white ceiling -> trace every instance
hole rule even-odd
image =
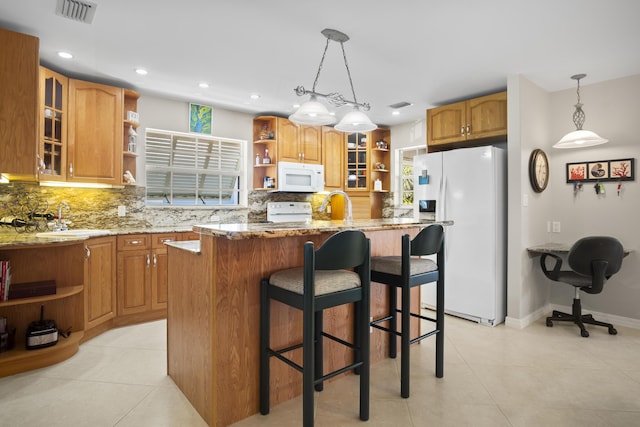
[[[40,37],[41,63],[69,75],[121,85],[146,93],[250,113],[270,112],[287,115],[293,112],[292,104],[306,100],[295,95],[293,89],[300,84],[311,90],[326,41],[321,32],[325,27],[340,30],[351,38],[344,45],[358,101],[371,103],[370,117],[378,124],[391,125],[423,119],[426,108],[504,89],[509,75],[520,74],[549,92],[575,87],[571,74],[586,73],[582,86],[640,73],[640,1],[636,0],[436,0],[325,0],[316,4],[301,0],[92,0],[99,5],[92,24],[81,23],[55,15],[56,0],[0,0],[0,26]],[[340,46],[331,41],[316,90],[321,93],[338,92],[352,99]],[[393,117],[389,105],[404,101],[414,104]],[[62,49],[74,53],[74,60],[62,60],[55,54]],[[144,67],[149,73],[144,78],[135,74],[135,67]],[[197,87],[202,80],[211,84],[207,90]],[[344,106],[336,111],[339,118],[350,108]],[[251,93],[261,94],[258,100],[249,99]]]

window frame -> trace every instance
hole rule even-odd
[[[422,145],[417,146],[411,146],[398,148],[395,150],[396,170],[395,206],[400,207],[413,207],[413,201],[410,203],[404,203],[404,194],[409,193],[413,194],[414,190],[414,186],[412,185],[410,190],[404,190],[404,182],[409,179],[413,185],[413,158],[417,155],[426,154],[427,150],[426,146]],[[405,153],[412,151],[414,152],[411,158],[411,174],[404,174],[404,167],[409,166],[409,162],[405,162]]]
[[[181,207],[186,208],[209,207],[241,207],[247,205],[247,184],[248,180],[246,164],[247,140],[225,138],[207,135],[150,128],[145,130],[145,176],[146,180],[145,203],[146,207]]]

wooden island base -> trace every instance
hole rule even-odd
[[[226,426],[259,412],[259,284],[261,279],[278,270],[303,265],[303,245],[307,240],[319,245],[335,231],[308,235],[262,238],[231,238],[201,233],[199,253],[175,246],[168,246],[169,274],[167,338],[168,372],[177,385],[208,424],[212,426]],[[272,347],[288,346],[301,340],[301,313],[277,302],[272,302]],[[302,375],[285,364],[272,360],[271,375],[271,405],[276,405],[300,394]],[[417,224],[399,229],[363,230],[371,240],[371,256],[400,254],[400,235],[409,234],[413,237],[420,229]],[[325,327],[328,332],[350,339],[353,316],[353,306],[344,306],[325,311]],[[349,351],[327,340],[325,347],[325,372],[344,365],[343,361],[352,358]],[[387,287],[372,283],[372,299],[371,314],[375,317],[386,313],[388,301]],[[388,334],[378,331],[372,333],[371,348],[372,363],[387,357]],[[416,288],[415,309],[420,305]],[[412,326],[417,331],[417,320]]]

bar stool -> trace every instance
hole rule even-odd
[[[443,227],[437,223],[422,229],[412,241],[408,234],[402,236],[401,241],[402,249],[401,256],[371,257],[371,281],[389,285],[389,312],[387,316],[372,321],[371,326],[391,334],[389,345],[389,357],[395,358],[397,351],[396,335],[401,337],[401,397],[409,398],[410,380],[410,345],[436,334],[436,377],[443,378],[444,344],[444,238]],[[436,319],[411,312],[411,288],[427,284],[436,281]],[[435,329],[411,339],[410,334],[410,320],[412,316],[435,323]],[[401,309],[397,309],[397,288],[401,289]],[[401,313],[401,333],[397,329],[397,312]],[[437,254],[437,262],[419,257]],[[389,321],[388,327],[381,326],[380,323]]]
[[[354,369],[360,376],[360,419],[366,421],[369,417],[370,346],[369,327],[370,299],[370,242],[361,230],[345,230],[332,235],[316,251],[312,242],[304,243],[304,266],[275,272],[267,279],[261,280],[260,327],[260,412],[264,415],[269,414],[270,396],[270,358],[273,356],[303,373],[303,427],[312,427],[314,422],[314,389],[321,391],[324,380]],[[270,346],[270,302],[271,298],[302,311],[303,323],[303,343],[274,351]],[[322,331],[323,309],[354,302],[354,342],[350,343]],[[323,374],[323,337],[333,340],[354,350],[354,362],[328,374]],[[302,367],[283,354],[299,348],[303,350]]]

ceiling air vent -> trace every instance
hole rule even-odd
[[[57,3],[56,14],[73,20],[89,24],[91,24],[93,20],[97,6],[97,4],[85,1],[71,0],[58,0]]]
[[[412,105],[411,103],[404,101],[403,102],[399,102],[394,104],[389,105],[389,107],[393,109],[397,109],[405,107]]]

